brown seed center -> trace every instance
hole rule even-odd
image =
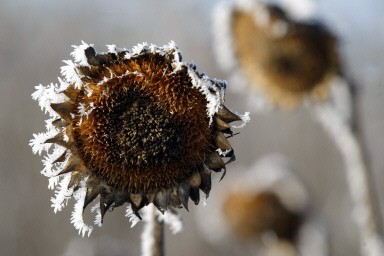
[[[147,97],[131,91],[125,102],[114,110],[109,121],[110,125],[110,135],[118,151],[116,156],[135,165],[146,165],[165,164],[177,159],[183,152],[183,145],[185,145],[185,136],[182,128],[175,119],[168,113],[159,108],[156,104]]]

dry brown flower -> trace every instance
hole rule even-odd
[[[223,59],[218,61],[235,61],[247,78],[252,86],[264,93],[272,103],[284,108],[291,109],[299,105],[307,97],[319,101],[326,99],[329,93],[330,81],[339,71],[339,58],[336,37],[320,23],[299,21],[294,20],[282,9],[276,5],[268,3],[256,2],[243,6],[239,3],[234,4],[226,11],[228,18],[223,26],[229,26],[227,39],[220,34],[220,40],[229,41],[233,52],[233,60],[227,60]]]
[[[60,210],[64,200],[72,196],[79,200],[71,220],[79,230],[85,232],[91,230],[82,222],[81,211],[99,196],[101,202],[92,209],[99,212],[97,223],[101,224],[104,215],[108,209],[128,203],[131,211],[140,218],[138,211],[152,202],[160,211],[166,211],[170,207],[188,207],[189,197],[196,205],[200,201],[200,189],[208,196],[211,189],[211,171],[219,172],[225,170],[226,163],[235,160],[234,152],[227,138],[233,135],[229,123],[236,121],[246,121],[247,118],[232,112],[223,105],[226,82],[220,80],[212,79],[196,71],[196,66],[181,61],[181,54],[174,43],[161,47],[144,44],[134,47],[132,51],[118,50],[112,45],[107,53],[97,53],[92,46],[84,43],[72,53],[75,59],[75,63],[68,61],[62,72],[65,77],[60,85],[38,86],[33,96],[52,117],[48,122],[47,133],[36,135],[31,144],[35,152],[44,150],[48,151],[51,144],[55,147],[54,152],[46,157],[44,174],[52,177],[53,188],[57,185],[58,177],[62,178],[57,191],[57,196],[53,199],[55,210]]]
[[[263,192],[253,194],[244,192],[238,192],[232,191],[227,195],[223,204],[223,213],[236,235],[236,236],[249,241],[260,241],[265,233],[273,233],[278,239],[290,241],[292,243],[295,241],[298,231],[303,220],[300,213],[292,211],[285,206],[278,197],[277,195],[269,191],[261,191]]]

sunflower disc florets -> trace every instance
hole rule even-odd
[[[158,47],[154,45],[140,44],[131,50],[117,50],[115,46],[109,46],[108,53],[97,53],[93,46],[85,43],[75,48],[72,54],[74,61],[64,61],[67,65],[62,68],[63,79],[59,79],[60,83],[46,86],[38,85],[32,96],[51,117],[47,122],[47,132],[34,135],[31,145],[35,153],[48,152],[43,162],[45,167],[42,173],[50,178],[50,188],[56,188],[56,195],[52,200],[55,211],[60,211],[70,197],[74,196],[77,200],[71,222],[83,233],[93,230],[82,221],[82,210],[98,197],[100,202],[91,209],[97,212],[96,223],[100,225],[107,210],[128,203],[128,209],[140,218],[138,211],[152,202],[160,211],[165,211],[169,207],[188,207],[189,197],[196,205],[200,201],[200,189],[208,196],[211,189],[211,171],[225,171],[225,164],[235,159],[234,152],[227,138],[233,135],[229,123],[236,121],[247,121],[247,116],[241,116],[228,110],[223,104],[226,83],[220,80],[212,79],[196,71],[196,66],[181,61],[181,53],[172,41],[169,45]]]

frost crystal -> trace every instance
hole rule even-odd
[[[91,209],[91,212],[96,212],[96,216],[94,222],[94,224],[100,227],[102,226],[102,217],[101,215],[100,204],[99,203],[95,204]]]
[[[168,210],[170,211],[166,211],[163,215],[159,214],[158,217],[158,218],[160,221],[164,221],[165,224],[168,224],[170,229],[173,234],[176,234],[182,231],[183,227],[183,222],[180,214],[179,214],[175,211],[174,211]]]
[[[129,218],[129,220],[131,223],[131,227],[137,226],[136,225],[137,223],[141,221],[140,220],[136,215],[132,209],[132,206],[129,204],[126,209],[126,212],[125,217]]]
[[[71,54],[71,56],[73,56],[75,60],[75,62],[83,66],[89,66],[89,64],[87,58],[85,54],[85,50],[90,47],[93,47],[93,44],[88,44],[83,41],[82,40],[82,45],[79,46],[73,45],[74,50]]]
[[[73,223],[75,227],[83,237],[87,234],[89,236],[93,229],[92,227],[85,224],[82,215],[83,211],[84,201],[86,194],[86,189],[87,189],[83,183],[83,187],[79,188],[76,192],[73,193],[73,197],[77,200],[76,201],[73,212],[72,213],[71,219],[71,223]]]

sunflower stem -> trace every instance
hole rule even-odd
[[[337,113],[331,105],[327,104],[323,104],[315,108],[315,116],[329,134],[338,148],[344,160],[346,179],[353,205],[353,209],[352,216],[358,227],[360,236],[360,244],[362,256],[380,256],[384,255],[383,233],[382,232],[380,212],[379,212],[373,184],[373,178],[364,155],[361,140],[361,135],[357,124],[357,112],[353,111],[352,121],[350,123]],[[352,109],[356,110],[356,99],[352,96]]]
[[[164,256],[164,222],[158,219],[158,217],[155,212],[153,215],[154,226],[153,230],[154,242],[153,247],[153,251],[152,255],[155,256]]]
[[[143,230],[142,239],[142,256],[164,256],[164,222],[158,218],[157,210],[152,204],[145,207],[144,212],[143,218],[145,225]]]

